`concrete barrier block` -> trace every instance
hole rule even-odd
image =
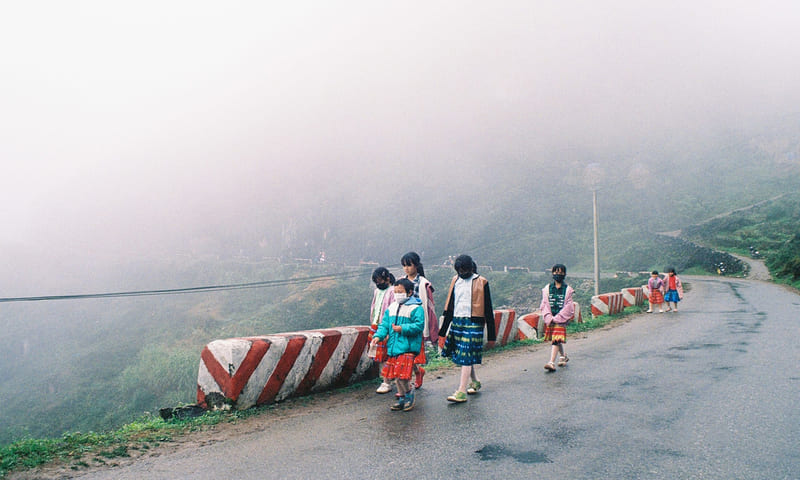
[[[624,308],[622,293],[620,292],[614,292],[612,293],[607,293],[594,296],[591,299],[591,311],[593,316],[610,315],[622,312]]]
[[[537,311],[520,316],[517,320],[518,339],[522,340],[529,339],[534,339],[541,338],[544,332],[544,322],[538,310]]]
[[[643,304],[644,300],[643,292],[641,287],[633,287],[629,288],[625,288],[621,290],[623,297],[623,301],[624,307],[634,306],[638,306]]]
[[[363,378],[371,378],[378,375],[372,361],[367,355],[368,325],[277,334],[260,337],[250,337],[216,340],[208,344],[202,352],[198,375],[197,403],[208,408],[207,397],[219,398],[239,409],[280,401],[292,396],[299,396],[318,391],[344,386]]]
[[[574,304],[574,314],[571,320],[577,323],[583,323],[583,319],[580,304],[577,302],[573,302]]]
[[[505,345],[517,338],[518,327],[515,321],[516,313],[514,309],[502,309],[494,311],[494,316],[496,335],[497,339],[495,343],[499,346]],[[484,343],[488,341],[488,337],[485,330],[484,337]]]

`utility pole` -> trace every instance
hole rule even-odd
[[[597,191],[599,186],[602,182],[603,170],[599,163],[591,163],[586,167],[585,174],[585,181],[592,190],[593,204],[593,227],[594,249],[594,295],[600,295],[600,273],[599,260],[598,219],[597,196]]]
[[[593,216],[594,250],[594,289],[595,295],[600,295],[599,282],[599,257],[598,234],[598,224],[597,201],[597,190],[595,186],[593,190]]]

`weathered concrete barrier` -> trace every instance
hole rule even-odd
[[[515,322],[516,314],[515,310],[511,309],[502,309],[498,310],[494,310],[494,317],[497,340],[495,345],[500,346],[505,345],[517,339],[518,333],[518,329],[517,322]],[[487,341],[488,336],[484,333],[484,342]]]
[[[574,314],[571,320],[577,323],[583,323],[583,319],[580,304],[577,302],[573,302],[574,304]]]
[[[205,408],[210,408],[222,402],[227,403],[238,409],[280,401],[287,398],[347,385],[358,380],[375,377],[378,373],[367,353],[368,326],[351,326],[262,336],[216,340],[208,344],[202,352],[198,375],[197,403]]]
[[[634,287],[630,288],[625,288],[620,291],[623,295],[623,303],[624,307],[637,306],[641,306],[644,302],[644,296],[643,291],[641,287]]]
[[[543,336],[545,327],[544,320],[541,316],[540,311],[538,310],[534,312],[520,316],[517,321],[517,328],[518,332],[517,337],[518,340],[533,339],[541,338]],[[583,321],[580,304],[574,301],[574,315],[570,320],[579,323],[583,323]]]
[[[517,321],[518,331],[518,340],[535,339],[539,338],[543,335],[545,326],[544,321],[540,314],[540,311],[537,311],[520,316]]]
[[[622,312],[624,308],[622,292],[614,292],[593,296],[591,299],[591,311],[593,316],[610,315],[616,314]]]

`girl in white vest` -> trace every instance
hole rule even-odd
[[[475,263],[469,255],[461,255],[455,259],[454,265],[457,275],[453,277],[448,293],[443,318],[444,318],[439,334],[446,337],[442,354],[461,367],[458,389],[446,399],[451,402],[462,403],[467,401],[467,395],[477,393],[482,386],[476,374],[475,365],[482,363],[484,328],[488,335],[488,347],[492,347],[496,339],[496,333],[492,303],[488,280],[477,274]]]

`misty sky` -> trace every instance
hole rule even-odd
[[[151,239],[175,239],[200,229],[241,228],[271,210],[324,198],[327,192],[353,191],[374,199],[384,191],[403,191],[402,172],[418,172],[420,186],[437,186],[455,168],[485,176],[488,162],[509,157],[535,164],[537,152],[568,147],[603,149],[727,125],[736,127],[768,117],[796,112],[800,103],[800,2],[750,1],[636,1],[381,2],[29,1],[0,3],[0,245],[70,245],[76,250],[126,253]]]

